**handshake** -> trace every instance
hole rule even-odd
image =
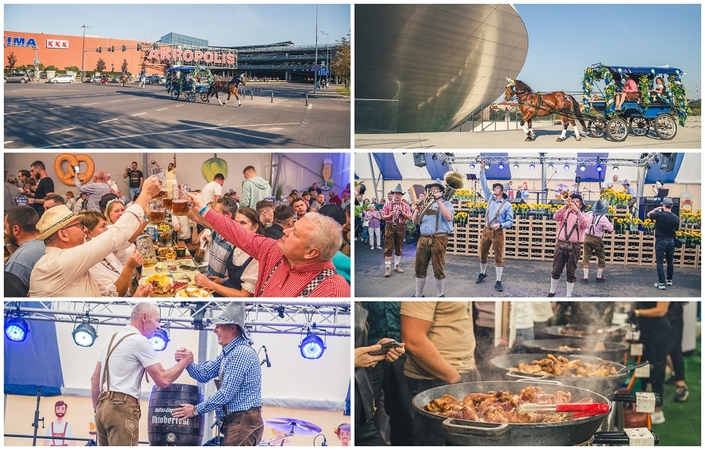
[[[186,359],[189,364],[190,364],[194,362],[194,357],[193,352],[182,347],[182,348],[177,349],[175,353],[175,358],[176,362],[180,362],[182,360]]]

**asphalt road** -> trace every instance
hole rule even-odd
[[[254,96],[244,95],[240,109],[234,97],[223,107],[213,98],[209,104],[198,99],[192,104],[181,97],[177,100],[169,99],[164,85],[147,85],[143,91],[134,83],[123,87],[118,84],[103,85],[88,83],[60,84],[4,84],[4,148],[227,148],[350,148],[350,99],[336,94],[333,89],[312,93],[310,84],[250,84],[245,90],[254,89]]]
[[[475,284],[479,270],[479,258],[457,255],[447,255],[445,268],[446,276],[445,292],[447,298],[546,298],[549,290],[552,261],[537,261],[506,259],[502,282],[504,290],[501,294],[494,289],[495,277],[494,259],[489,259],[487,271],[488,277],[482,284]],[[675,267],[674,273],[674,286],[662,291],[652,285],[658,280],[655,267],[646,267],[615,265],[607,265],[603,275],[609,280],[605,283],[595,283],[596,265],[593,261],[590,269],[588,285],[576,282],[572,297],[609,298],[701,298],[701,269]],[[410,298],[415,292],[414,263],[416,246],[408,244],[402,250],[401,268],[405,271],[401,274],[392,271],[391,277],[385,279],[383,250],[371,250],[367,244],[357,241],[355,245],[354,272],[354,296],[378,298],[393,297]],[[436,297],[436,290],[432,267],[429,266],[425,291],[425,297]],[[565,270],[559,282],[555,298],[566,297]],[[580,264],[576,275],[582,279],[582,268]]]

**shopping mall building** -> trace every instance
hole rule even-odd
[[[357,4],[355,10],[355,133],[431,132],[451,130],[464,122],[466,118],[482,110],[502,94],[507,83],[506,77],[515,79],[523,67],[528,51],[528,34],[525,26],[514,6],[505,4],[463,4],[437,5]]]
[[[7,58],[12,52],[17,60],[15,67],[23,66],[32,67],[38,64],[48,67],[53,65],[60,70],[70,67],[76,67],[90,74],[94,73],[100,58],[105,63],[106,71],[120,72],[125,62],[129,73],[138,75],[144,62],[148,74],[164,74],[166,67],[176,65],[196,65],[208,67],[216,74],[228,77],[244,72],[250,78],[259,79],[263,78],[291,81],[308,81],[313,79],[313,71],[317,61],[320,75],[325,76],[326,48],[313,45],[294,45],[291,41],[257,46],[237,47],[210,47],[208,41],[174,33],[166,34],[156,43],[124,39],[104,38],[92,36],[76,36],[6,31],[4,36],[5,60],[3,65],[7,67]],[[328,50],[328,60],[332,59],[335,45],[331,44]]]

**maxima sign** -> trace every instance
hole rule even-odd
[[[4,46],[6,47],[10,46],[19,47],[32,47],[36,48],[37,46],[35,39],[31,37],[27,38],[23,37],[13,37],[4,35]]]

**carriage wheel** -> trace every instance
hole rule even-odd
[[[187,92],[185,95],[185,97],[187,101],[192,103],[195,102],[196,98],[196,94],[193,92]]]
[[[204,92],[200,94],[200,98],[202,102],[208,102],[208,93],[206,92]]]
[[[177,100],[180,94],[180,91],[175,89],[172,89],[170,93],[170,97],[174,100]]]
[[[629,127],[633,135],[638,136],[646,136],[648,132],[650,127],[649,122],[646,118],[638,116],[629,118]]]
[[[676,135],[677,131],[677,125],[673,117],[668,114],[659,114],[654,121],[653,124],[654,129],[659,138],[663,140],[669,140],[673,139]]]
[[[608,136],[612,141],[619,142],[626,140],[628,133],[628,126],[625,120],[619,117],[610,119],[607,123],[607,127],[606,131]]]
[[[594,121],[589,121],[587,124],[587,130],[588,134],[592,137],[598,138],[602,138],[604,136],[605,132],[606,125],[604,119],[598,119]]]

